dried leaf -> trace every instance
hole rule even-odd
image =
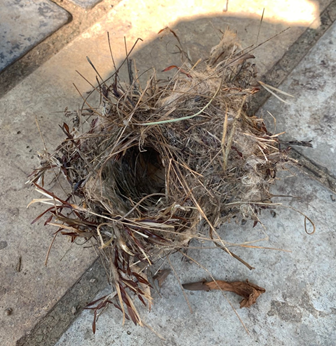
[[[192,76],[184,70],[175,65],[172,65],[168,67],[163,70],[162,71],[162,72],[166,72],[174,68],[178,69],[181,73],[185,74],[187,77],[192,78]]]
[[[142,283],[151,287],[150,283],[143,277],[139,274],[135,272],[132,272],[132,276],[133,274],[141,284]]]
[[[153,280],[157,280],[159,288],[160,286],[161,288],[163,284],[169,274],[170,274],[171,270],[169,269],[162,269],[164,270],[159,270],[157,274],[153,276]]]
[[[138,319],[136,315],[131,306],[126,305],[129,315],[134,324],[137,325],[138,323]]]
[[[232,59],[228,62],[226,66],[235,66],[243,64],[246,60],[250,59],[254,59],[256,57],[253,55],[249,54],[245,54],[237,58]]]
[[[240,303],[240,308],[249,307],[255,303],[258,297],[267,291],[263,288],[258,286],[246,280],[246,282],[238,281],[233,282],[229,282],[218,280],[208,282],[204,281],[186,284],[183,285],[183,288],[187,290],[202,290],[206,291],[215,290],[220,290],[232,292],[238,294],[244,298]]]
[[[91,309],[93,308],[88,308],[91,306],[104,299],[108,296],[106,295],[103,296],[87,304],[85,308],[83,309]]]
[[[92,331],[94,335],[96,331],[96,322],[97,314],[97,310],[94,311],[94,316],[92,324]]]

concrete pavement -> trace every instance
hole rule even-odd
[[[1,34],[0,49],[0,72],[8,66],[20,58],[31,49],[70,20],[70,14],[63,9],[52,2],[45,0],[36,2],[31,0],[20,1],[1,0],[0,5],[1,9],[0,14],[0,30]]]

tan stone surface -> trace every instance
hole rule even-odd
[[[81,100],[72,83],[74,82],[83,93],[91,87],[75,73],[76,69],[94,83],[95,75],[85,57],[89,57],[103,76],[107,76],[113,71],[106,36],[106,30],[110,32],[113,50],[116,60],[120,61],[124,55],[124,44],[123,39],[125,35],[130,46],[138,36],[145,40],[137,46],[137,65],[143,70],[154,65],[160,70],[173,62],[180,61],[178,55],[171,55],[175,50],[175,41],[170,37],[164,37],[161,41],[157,35],[158,31],[168,25],[176,31],[194,59],[203,54],[218,41],[220,35],[217,29],[223,30],[228,26],[237,31],[244,47],[254,44],[258,35],[260,18],[256,13],[262,13],[262,6],[257,7],[251,19],[246,16],[246,10],[241,17],[238,12],[223,12],[219,1],[211,1],[212,8],[202,8],[201,1],[195,1],[197,6],[192,7],[192,1],[145,1],[131,0],[122,2],[108,13],[105,19],[88,30],[7,94],[0,101],[1,116],[0,120],[1,158],[0,175],[1,179],[0,210],[1,227],[0,240],[0,329],[1,345],[14,345],[16,340],[31,329],[78,278],[89,265],[95,257],[92,249],[84,249],[70,244],[66,239],[58,238],[51,252],[48,268],[44,267],[44,259],[52,237],[52,229],[46,229],[41,221],[38,225],[30,225],[31,220],[44,209],[39,206],[34,206],[27,210],[26,206],[32,198],[37,197],[24,183],[27,175],[38,162],[34,154],[43,147],[35,122],[36,115],[48,147],[52,148],[62,135],[57,125],[63,121],[62,111],[66,107],[73,110],[80,106]],[[264,73],[277,61],[305,29],[302,27],[293,27],[255,51],[260,72]],[[259,35],[259,43],[288,27],[283,18],[273,22],[267,21],[266,14]],[[21,255],[22,259],[21,272],[15,269]],[[5,313],[6,308],[12,308],[13,312],[9,317]],[[195,13],[202,14],[201,18],[195,19]],[[188,12],[188,19],[184,14]]]

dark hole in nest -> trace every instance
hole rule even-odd
[[[136,146],[130,148],[117,160],[112,164],[112,171],[115,181],[115,187],[119,196],[127,200],[131,199],[135,202],[138,202],[148,195],[158,194],[145,199],[141,205],[152,205],[156,203],[165,191],[165,168],[163,167],[160,154],[153,147],[145,147],[142,151]],[[104,175],[106,176],[106,171]]]

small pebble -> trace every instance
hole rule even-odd
[[[90,279],[90,283],[92,283],[96,282],[96,279]]]
[[[334,201],[335,203],[336,199],[333,195],[330,195],[330,197],[333,203]]]
[[[77,310],[76,307],[73,306],[71,309],[71,313],[74,314],[75,314]]]
[[[13,310],[12,308],[7,308],[5,311],[6,316],[10,316],[12,314]]]

